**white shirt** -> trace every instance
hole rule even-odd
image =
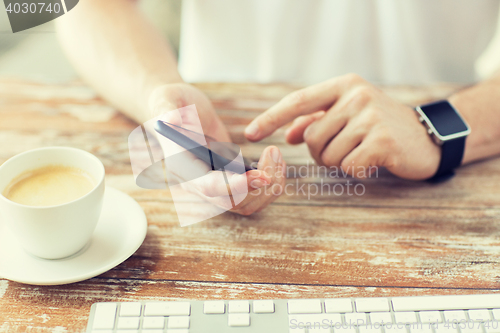
[[[313,84],[345,73],[354,72],[375,83],[398,84],[423,84],[438,81],[469,83],[475,80],[474,63],[493,37],[498,19],[500,0],[184,0],[182,9],[179,71],[187,82],[214,81],[237,82],[291,82],[305,84]]]

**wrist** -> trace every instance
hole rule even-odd
[[[442,153],[441,146],[434,141],[431,135],[430,136],[427,129],[419,120],[420,116],[413,108],[413,112],[415,113],[415,120],[419,128],[419,134],[420,140],[417,142],[420,142],[421,152],[420,152],[422,159],[421,171],[418,178],[420,180],[424,180],[433,177],[436,173],[439,167]]]

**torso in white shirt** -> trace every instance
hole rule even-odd
[[[189,82],[210,81],[251,82],[292,82],[310,85],[349,72],[356,72],[374,83],[399,84],[422,84],[438,81],[447,81],[467,83],[475,81],[474,63],[493,37],[498,17],[499,0],[183,0],[179,69],[184,79]]]

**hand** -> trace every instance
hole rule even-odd
[[[278,148],[274,147],[267,147],[262,154],[258,164],[258,170],[251,170],[242,175],[226,172],[228,184],[224,181],[220,171],[212,171],[210,167],[190,153],[181,155],[187,160],[181,162],[182,166],[195,166],[197,175],[201,173],[206,175],[189,182],[182,182],[183,187],[190,192],[219,207],[244,215],[249,215],[255,212],[259,212],[277,198],[271,188],[278,186],[284,186],[286,179],[286,165]],[[167,112],[167,117],[162,119],[179,126],[198,132],[200,123],[204,134],[212,137],[221,142],[231,142],[230,136],[207,96],[198,89],[191,85],[182,83],[165,85],[157,88],[151,94],[149,101],[150,110],[152,111],[151,118]],[[165,143],[162,147],[166,156],[185,150],[174,143]],[[189,178],[185,173],[190,172],[189,168],[179,167],[168,171],[173,173],[175,177],[181,180]],[[190,112],[169,112],[192,104],[196,106],[197,114]],[[231,195],[232,200],[228,200],[228,190]],[[274,190],[278,194],[283,191]],[[241,201],[241,193],[245,199]],[[237,204],[232,207],[231,202]]]
[[[396,101],[357,75],[348,74],[293,92],[254,120],[245,130],[246,137],[252,141],[258,141],[272,134],[275,130],[293,120],[295,120],[286,133],[286,141],[292,144],[306,142],[312,156],[318,164],[333,167],[341,167],[347,173],[355,177],[366,178],[371,167],[384,167],[398,177],[409,179],[420,180],[432,177],[438,169],[441,155],[440,147],[433,142],[426,129],[419,121],[413,109]]]
[[[197,117],[199,118],[204,134],[211,136],[221,142],[231,142],[230,136],[221,120],[216,113],[212,103],[204,93],[192,85],[184,83],[176,83],[174,84],[168,84],[160,86],[153,90],[149,97],[149,109],[151,112],[150,119],[170,111],[175,110],[194,104],[198,114],[185,114],[183,119],[179,113],[170,112],[168,122],[184,127],[188,129],[198,131],[199,129]]]
[[[271,146],[265,149],[262,154],[258,164],[258,170],[251,170],[242,175],[229,172],[226,171],[227,181],[227,185],[221,171],[213,171],[203,162],[199,161],[186,161],[181,164],[186,165],[196,165],[196,172],[201,172],[206,176],[198,178],[193,181],[182,183],[184,189],[195,194],[211,204],[229,211],[243,215],[249,215],[262,210],[275,200],[283,193],[286,180],[286,164],[283,160],[280,152],[277,147]],[[190,172],[189,167],[179,169],[174,171],[179,179],[185,179],[183,172]],[[233,201],[236,205],[233,208]]]

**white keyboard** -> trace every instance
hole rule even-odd
[[[137,302],[107,303],[96,303],[92,305],[87,328],[87,333],[136,333],[140,332],[147,333],[284,333],[500,333],[500,294],[479,295],[425,296],[381,298],[292,299],[288,300],[240,300]]]

